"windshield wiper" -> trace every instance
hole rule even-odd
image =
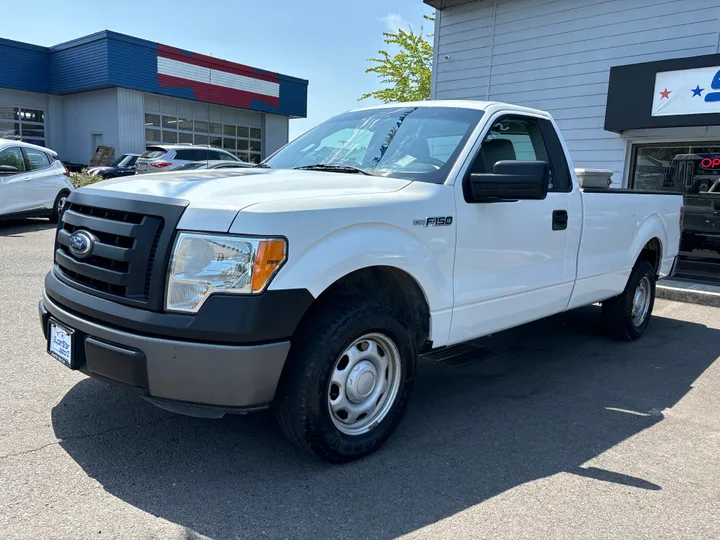
[[[374,176],[379,176],[376,174],[354,166],[341,164],[327,164],[319,163],[293,168],[297,170],[312,170],[353,173]]]
[[[273,167],[269,165],[264,163],[259,163],[254,165],[254,168],[271,168]]]

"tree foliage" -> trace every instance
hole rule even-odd
[[[384,42],[397,48],[397,52],[392,54],[386,50],[378,50],[378,57],[367,59],[375,65],[366,69],[366,73],[375,73],[386,87],[363,95],[359,99],[374,98],[386,103],[391,102],[414,101],[425,100],[430,97],[433,47],[430,40],[431,34],[425,35],[422,26],[417,34],[411,27],[407,30],[400,29],[396,32],[384,32]],[[426,20],[434,21],[435,18],[425,15]]]

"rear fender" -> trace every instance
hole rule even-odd
[[[666,247],[668,244],[668,229],[667,224],[663,218],[657,214],[653,214],[647,218],[638,228],[634,240],[631,245],[629,256],[629,269],[634,266],[646,244],[655,237],[660,241],[661,253],[660,263],[662,267],[662,258],[666,256]]]

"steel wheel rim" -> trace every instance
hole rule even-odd
[[[643,276],[637,287],[633,296],[632,309],[631,314],[633,323],[635,327],[641,326],[645,320],[649,311],[651,296],[651,284],[649,278]]]
[[[57,214],[60,215],[67,201],[67,196],[63,196],[59,198],[57,205]]]
[[[335,428],[348,435],[361,435],[376,427],[387,415],[395,402],[399,390],[402,371],[399,351],[393,340],[381,333],[368,333],[357,339],[336,359],[331,372],[326,394],[329,414]]]

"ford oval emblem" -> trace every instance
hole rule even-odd
[[[81,230],[71,234],[69,241],[69,249],[72,255],[78,258],[84,258],[89,256],[92,252],[95,241],[95,237],[87,231]]]

